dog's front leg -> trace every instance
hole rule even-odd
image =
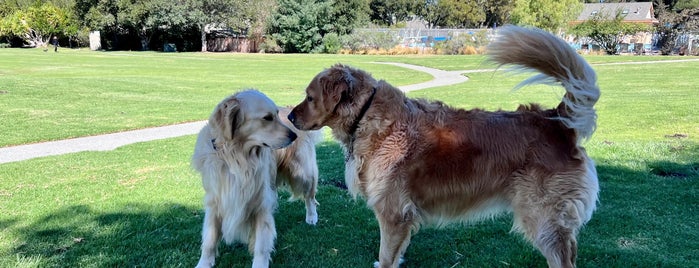
[[[202,234],[201,257],[196,267],[199,268],[209,267],[213,267],[215,263],[216,252],[219,241],[221,237],[221,220],[217,217],[212,209],[207,207],[205,213],[204,221],[203,225]]]
[[[305,197],[306,215],[306,222],[311,225],[315,225],[318,221],[318,217],[317,208],[318,203],[316,199],[315,198],[315,194],[310,195],[309,193],[309,195]]]
[[[374,263],[374,267],[387,268],[397,268],[402,261],[402,256],[410,242],[410,232],[413,225],[412,218],[407,218],[399,212],[395,211],[398,208],[387,208],[383,207],[380,209],[375,206],[374,210],[380,226],[380,244],[379,261]]]
[[[268,267],[271,260],[271,254],[274,249],[274,243],[276,236],[276,232],[274,220],[271,212],[262,211],[256,216],[255,224],[254,237],[251,239],[250,250],[253,254],[253,259],[252,268],[264,268]]]

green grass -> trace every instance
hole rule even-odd
[[[370,58],[346,55],[321,55],[310,57],[303,55],[164,53],[146,52],[94,52],[82,50],[62,50],[58,53],[46,53],[38,49],[0,49],[0,109],[3,113],[0,123],[1,146],[61,139],[200,120],[207,118],[216,103],[231,93],[244,88],[256,88],[275,97],[275,101],[282,105],[294,105],[303,98],[303,90],[313,76],[323,69],[340,62],[366,69],[399,85],[426,81],[432,79],[430,75],[389,65],[371,63],[393,59],[389,57]]]
[[[55,54],[32,50],[0,49],[0,91],[0,99],[2,144],[8,145],[205,119],[219,100],[241,87],[258,87],[282,104],[295,104],[312,75],[335,62],[345,62],[367,69],[377,77],[402,85],[429,80],[429,76],[371,61],[396,61],[452,70],[490,68],[480,56],[436,56],[394,57],[315,55],[174,54],[123,52],[101,53],[65,50]],[[0,267],[193,267],[199,256],[203,190],[198,176],[188,165],[196,137],[189,136],[130,145],[106,152],[85,152],[0,164]],[[699,201],[699,78],[695,75],[699,62],[668,63],[596,66],[603,95],[598,104],[598,130],[586,146],[597,165],[601,187],[599,208],[579,236],[578,267],[699,267]],[[319,223],[314,228],[305,224],[303,203],[286,201],[287,194],[282,193],[276,218],[278,235],[273,267],[368,267],[378,256],[379,226],[362,200],[352,200],[341,186],[343,179],[343,161],[340,147],[328,137],[317,148],[321,179],[319,193]],[[547,264],[538,252],[516,235],[510,234],[511,218],[507,216],[467,226],[456,225],[443,229],[423,229],[414,236],[406,255],[406,267],[541,267]],[[562,91],[556,87],[536,86],[513,92],[509,90],[526,76],[505,76],[500,73],[473,73],[465,84],[411,92],[409,96],[443,100],[461,108],[513,109],[521,102],[538,102],[549,107],[559,102]],[[245,246],[220,246],[219,267],[249,267],[251,260]],[[665,59],[661,57],[590,57],[591,62],[605,63]],[[75,94],[90,96],[93,100],[76,99]],[[69,71],[58,71],[63,63]]]

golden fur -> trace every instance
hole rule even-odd
[[[489,49],[491,59],[500,64],[535,70],[542,73],[522,83],[555,82],[566,88],[565,98],[555,109],[545,109],[535,104],[521,106],[515,111],[494,111],[454,109],[441,102],[407,98],[401,91],[384,81],[378,81],[364,71],[339,64],[323,71],[313,78],[306,90],[306,99],[294,108],[288,118],[300,129],[309,130],[329,126],[334,136],[343,146],[346,154],[345,179],[350,192],[363,196],[379,221],[381,237],[378,267],[397,267],[414,231],[422,224],[443,224],[447,222],[476,220],[511,211],[514,216],[513,230],[520,232],[545,256],[550,267],[574,267],[577,248],[576,236],[580,227],[590,219],[596,206],[598,190],[596,170],[580,143],[594,132],[596,115],[593,107],[599,96],[595,73],[588,64],[563,41],[544,31],[508,26],[499,29],[499,35]]]
[[[268,267],[276,236],[273,214],[277,206],[276,186],[288,186],[294,197],[303,197],[306,205],[306,223],[314,225],[317,221],[316,202],[315,198],[318,176],[318,170],[316,162],[315,144],[321,136],[319,131],[306,132],[295,129],[286,118],[290,111],[290,108],[278,108],[266,95],[254,90],[246,90],[225,99],[217,105],[209,119],[209,123],[200,131],[192,159],[192,166],[202,174],[202,183],[206,193],[204,198],[205,214],[202,233],[202,253],[197,267],[210,267],[214,265],[217,245],[221,238],[228,243],[239,242],[248,243],[249,251],[254,255],[252,267]]]

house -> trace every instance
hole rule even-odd
[[[655,26],[660,22],[656,19],[652,2],[626,2],[624,3],[594,3],[584,4],[583,9],[577,18],[569,23],[572,25],[578,24],[591,19],[595,17],[613,19],[617,14],[621,14],[623,18],[622,22],[631,23],[638,23],[650,26]],[[648,32],[625,36],[619,47],[619,53],[631,53],[642,54],[651,50],[653,42],[653,34]],[[583,49],[591,44],[582,43],[580,48]]]
[[[651,26],[659,23],[659,21],[655,18],[653,4],[652,2],[628,2],[624,3],[596,3],[584,4],[584,8],[576,20],[572,21],[571,24],[575,24],[583,22],[592,18],[595,16],[600,16],[603,18],[607,18],[611,19],[615,17],[618,11],[624,17],[622,22],[635,23],[639,23],[646,24]]]

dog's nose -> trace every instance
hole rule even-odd
[[[294,113],[293,111],[289,113],[287,117],[289,121],[293,124],[295,124],[295,122],[296,118]]]

